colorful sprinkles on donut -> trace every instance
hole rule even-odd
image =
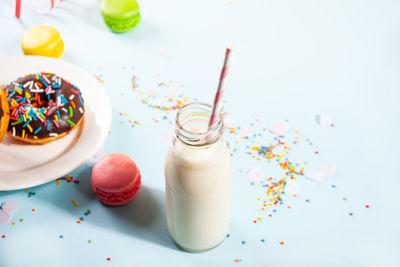
[[[5,88],[8,102],[10,106],[10,121],[8,131],[14,138],[33,143],[46,143],[62,137],[75,128],[82,120],[84,113],[84,102],[79,88],[58,76],[50,73],[40,73],[36,74],[30,74],[16,80]]]

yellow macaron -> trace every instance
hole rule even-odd
[[[53,27],[46,25],[39,25],[31,28],[24,33],[21,39],[21,46],[22,50],[25,55],[35,55],[59,58],[63,55],[64,49],[64,44],[59,32]]]

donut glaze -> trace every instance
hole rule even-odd
[[[74,85],[54,74],[48,73],[39,73],[25,76],[18,79],[5,88],[7,98],[10,108],[10,122],[8,127],[8,131],[14,138],[33,143],[46,143],[62,137],[77,126],[82,120],[84,113],[84,103],[81,95],[81,91]]]

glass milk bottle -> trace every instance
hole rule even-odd
[[[222,118],[208,130],[208,122],[212,107],[204,103],[191,103],[181,108],[177,114],[176,120],[175,136],[166,159],[165,168],[166,200],[168,230],[175,243],[184,250],[195,252],[199,252],[211,249],[223,242],[229,229],[230,219],[230,200],[232,169],[230,156],[223,138],[224,127]]]

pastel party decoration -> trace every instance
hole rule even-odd
[[[321,181],[323,177],[323,175],[320,171],[315,169],[313,169],[309,170],[306,174],[306,177],[311,180],[316,181]]]
[[[299,193],[300,191],[300,184],[295,180],[287,180],[286,185],[284,189],[285,193],[291,195],[295,195]]]
[[[24,33],[21,39],[21,46],[22,50],[25,55],[34,55],[50,57],[59,58],[63,55],[64,49],[64,43],[62,39],[58,30],[51,26],[47,25],[39,25],[31,28]]]
[[[316,122],[321,126],[325,127],[328,126],[332,126],[332,123],[333,121],[330,115],[326,114],[317,114],[315,118]]]
[[[134,0],[102,0],[100,6],[100,11],[106,25],[114,32],[118,33],[122,33],[130,31],[137,26],[141,19],[138,3]]]
[[[248,178],[250,182],[261,182],[264,177],[265,176],[264,171],[258,168],[254,168],[250,170],[249,170],[247,174]]]
[[[4,224],[8,222],[11,218],[13,213],[19,210],[19,202],[16,200],[7,200],[3,202],[0,207],[0,224]]]
[[[332,164],[326,163],[328,164],[325,164],[321,165],[319,170],[323,176],[334,176],[336,172],[336,166]]]
[[[283,121],[279,121],[270,126],[269,130],[274,134],[279,135],[279,136],[285,134],[290,128],[290,124],[287,122]]]

